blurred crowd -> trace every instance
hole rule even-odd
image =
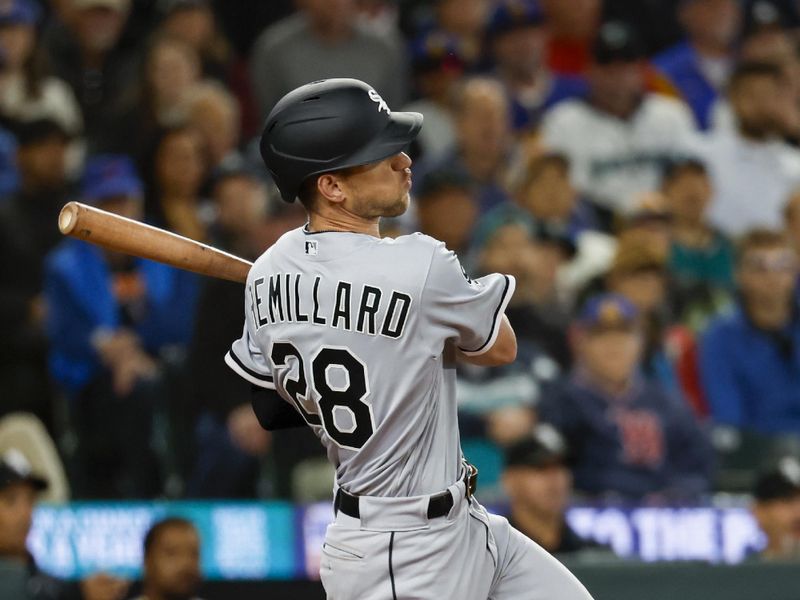
[[[580,546],[557,517],[568,502],[705,503],[717,492],[759,492],[756,475],[800,452],[800,3],[793,0],[411,0],[3,0],[0,4],[0,448],[22,448],[49,477],[51,498],[283,498],[304,501],[330,497],[332,473],[311,431],[264,432],[250,409],[250,387],[224,366],[222,356],[241,332],[242,288],[60,237],[56,218],[65,201],[77,200],[177,232],[253,260],[284,232],[306,222],[301,206],[282,203],[257,154],[258,127],[276,101],[295,86],[325,77],[350,76],[369,82],[393,109],[416,110],[426,116],[421,135],[410,149],[415,180],[410,214],[382,224],[385,236],[421,231],[447,243],[474,277],[496,270],[516,276],[517,290],[506,312],[518,336],[517,362],[504,368],[463,367],[459,374],[459,408],[464,451],[482,469],[482,497],[515,504],[513,519],[549,548]],[[800,494],[780,494],[780,530],[791,537],[790,555],[800,548]],[[529,471],[548,475],[538,484],[522,476]],[[559,452],[541,447],[542,430]]]

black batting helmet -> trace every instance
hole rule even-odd
[[[421,127],[423,118],[421,114],[412,112],[392,112],[375,90],[367,84],[356,79],[338,78],[318,81],[301,86],[284,96],[274,107],[267,118],[260,142],[261,155],[285,201],[293,202],[304,180],[312,176],[340,169],[377,162],[402,151],[417,135]]]

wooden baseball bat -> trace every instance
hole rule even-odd
[[[159,262],[205,275],[241,283],[245,282],[252,263],[223,251],[168,231],[77,202],[70,202],[62,208],[58,220],[59,228],[62,234],[95,244],[107,249]]]

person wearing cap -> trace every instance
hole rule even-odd
[[[73,92],[66,83],[55,77],[51,77],[42,65],[42,49],[38,43],[37,24],[40,18],[41,10],[35,0],[10,0],[0,4],[0,63],[0,115],[8,119],[27,120],[46,118],[57,121],[65,130],[74,135],[82,131],[82,118],[79,106]]]
[[[755,519],[766,538],[766,542],[758,557],[765,560],[800,560],[800,462],[794,457],[788,456],[779,460],[775,466],[761,473],[757,478],[753,491],[753,500],[751,511]]]
[[[0,331],[0,384],[4,400],[0,409],[0,415],[17,410],[32,412],[49,425],[52,421],[52,390],[47,376],[44,322],[45,306],[42,281],[45,256],[63,239],[54,225],[61,207],[67,201],[70,189],[66,171],[66,156],[70,138],[57,121],[47,119],[17,122],[13,126],[18,145],[16,161],[20,177],[20,188],[0,208]]]
[[[502,0],[495,7],[489,19],[486,34],[489,40],[494,66],[494,70],[505,86],[510,99],[514,130],[536,129],[544,111],[560,101],[586,95],[586,82],[582,77],[551,73],[546,64],[546,47],[548,39],[544,15],[537,0]]]
[[[169,348],[181,348],[188,343],[193,321],[197,281],[194,275],[165,265],[106,251],[85,242],[69,239],[53,251],[46,260],[44,284],[48,310],[46,321],[50,345],[49,364],[52,377],[67,396],[78,429],[79,449],[84,459],[80,463],[86,471],[76,485],[78,495],[145,497],[155,493],[157,484],[153,453],[148,444],[154,408],[167,398],[161,374],[171,368],[171,362],[159,355]],[[143,187],[130,158],[119,155],[98,155],[86,163],[80,198],[84,202],[125,217],[140,219],[143,213]]]
[[[701,339],[699,361],[703,385],[715,423],[746,431],[769,435],[800,433],[800,388],[797,384],[800,379],[800,311],[797,303],[798,259],[788,237],[780,230],[754,229],[742,239],[738,248],[737,267],[738,301],[732,309],[711,321]]]
[[[357,27],[357,3],[353,0],[306,0],[298,12],[268,27],[254,42],[250,63],[251,82],[260,115],[267,115],[278,100],[289,91],[306,82],[345,74],[368,81],[391,105],[400,106],[407,100],[405,55],[395,41]]]
[[[663,164],[675,155],[685,153],[685,148],[692,139],[695,129],[691,114],[681,102],[661,95],[646,92],[644,50],[636,31],[624,22],[610,21],[601,26],[593,48],[593,60],[588,73],[589,91],[586,100],[567,100],[557,105],[545,114],[542,125],[544,140],[550,148],[564,153],[570,159],[573,180],[577,188],[605,219],[605,226],[610,229],[614,214],[628,214],[635,206],[637,195],[657,188]]]
[[[136,50],[121,43],[122,36],[129,17],[131,6],[131,0],[70,0],[68,15],[62,22],[56,22],[44,32],[41,42],[46,50],[53,74],[69,85],[78,101],[82,114],[89,151],[94,152],[103,147],[106,137],[115,130],[123,105],[123,100],[133,94],[138,77]]]
[[[568,451],[561,436],[552,428],[545,426],[538,426],[533,433],[505,448],[502,482],[509,504],[509,522],[521,532],[551,553],[561,555],[574,553],[589,549],[600,549],[604,547],[578,536],[565,520],[565,513],[573,495],[573,478],[568,465]]]
[[[601,294],[588,299],[574,321],[570,337],[576,361],[571,373],[562,383],[544,397],[538,408],[541,421],[553,425],[564,437],[571,451],[576,490],[590,497],[607,497],[641,501],[659,498],[698,500],[709,491],[713,454],[709,441],[684,402],[676,398],[661,386],[644,378],[641,373],[641,360],[644,342],[640,316],[635,306],[621,295]]]
[[[122,600],[129,586],[126,581],[104,574],[93,575],[78,583],[61,581],[40,570],[25,544],[33,523],[33,513],[38,494],[48,488],[48,482],[33,472],[24,454],[12,447],[0,457],[0,598],[40,600]]]
[[[653,63],[659,74],[660,86],[682,98],[690,106],[699,129],[710,130],[716,101],[723,93],[735,63],[735,46],[740,28],[742,13],[738,0],[680,0],[678,16],[687,36],[685,40],[662,52],[653,59]]]
[[[403,110],[423,113],[426,119],[426,126],[417,139],[418,151],[418,158],[430,161],[436,161],[442,158],[455,142],[456,136],[454,116],[453,97],[458,81],[464,74],[467,60],[460,39],[436,28],[423,34],[411,41],[409,48],[412,75],[416,92],[420,97],[406,105]]]

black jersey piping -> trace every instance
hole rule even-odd
[[[393,600],[397,600],[395,585],[395,581],[394,577],[392,560],[393,550],[393,544],[395,535],[395,531],[391,532],[389,548],[389,571],[392,590],[392,596]]]
[[[229,354],[231,357],[241,369],[249,375],[257,379],[266,383],[274,383],[274,380],[272,376],[262,374],[255,371],[244,364],[235,353],[232,348],[229,350]]]
[[[489,343],[493,337],[498,318],[502,307],[503,307],[510,285],[510,281],[508,275],[503,275],[505,282],[505,286],[499,302],[494,313],[491,327],[489,331],[489,335],[483,344],[479,348],[472,350],[468,350],[461,348],[458,349],[468,353],[477,353],[483,350]]]

